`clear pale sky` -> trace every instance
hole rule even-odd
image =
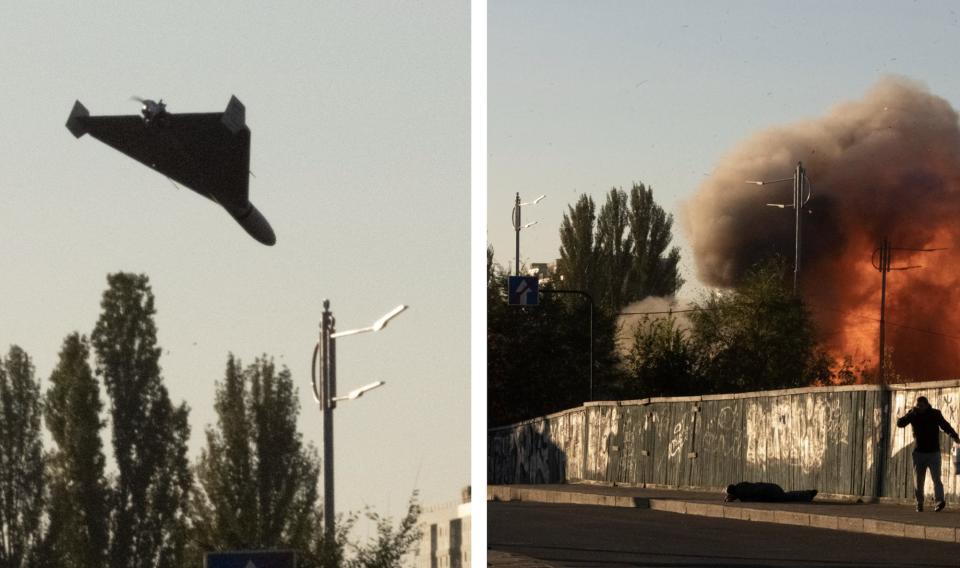
[[[515,234],[509,217],[516,191],[526,202],[543,193],[548,197],[537,205],[524,208],[524,222],[539,220],[539,224],[521,232],[521,262],[550,262],[559,257],[558,231],[563,214],[582,192],[594,196],[598,210],[611,186],[629,188],[634,180],[653,186],[655,199],[675,216],[674,243],[681,245],[681,270],[688,283],[680,295],[698,295],[693,259],[680,226],[680,205],[710,173],[720,157],[757,130],[822,115],[839,102],[859,98],[884,75],[902,75],[926,84],[933,93],[960,107],[960,79],[955,61],[960,50],[960,6],[946,2],[569,2],[521,2],[489,0],[488,55],[488,241],[494,246],[497,262],[513,267]]]
[[[19,344],[32,356],[44,389],[64,337],[71,331],[92,332],[108,272],[147,273],[155,293],[163,375],[174,401],[186,400],[191,408],[192,454],[199,454],[206,425],[213,422],[214,382],[222,379],[229,351],[248,363],[264,352],[289,368],[300,391],[302,432],[318,449],[322,439],[320,414],[310,396],[309,367],[324,298],[329,298],[340,330],[366,326],[400,302],[412,306],[384,331],[338,340],[338,386],[341,393],[379,379],[387,386],[338,407],[335,413],[337,510],[371,508],[397,518],[415,486],[426,504],[455,500],[469,480],[469,319],[468,315],[469,137],[469,2],[441,0],[424,2],[345,2],[219,3],[165,2],[95,3],[53,2],[8,4],[0,16],[0,242],[3,250],[0,283],[0,347]],[[76,140],[63,125],[76,98],[94,114],[135,114],[139,110],[130,95],[165,99],[171,112],[222,112],[233,93],[244,103],[252,136],[250,197],[278,233],[276,247],[264,247],[248,236],[223,209],[88,136]]]

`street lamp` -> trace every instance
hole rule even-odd
[[[798,277],[800,268],[801,250],[801,213],[811,197],[812,191],[804,169],[801,162],[798,162],[793,177],[767,181],[746,180],[746,183],[762,186],[789,181],[793,181],[793,199],[791,204],[777,203],[769,203],[765,205],[782,209],[788,208],[794,208],[795,212],[795,259],[793,289],[795,295],[798,288]],[[806,196],[803,195],[806,188]]]
[[[332,398],[333,401],[340,401],[353,400],[359,398],[369,391],[379,387],[385,385],[385,381],[376,381],[353,390],[345,396],[337,396]]]
[[[344,396],[336,396],[336,338],[381,330],[394,318],[409,307],[405,305],[400,305],[384,315],[369,326],[340,332],[335,331],[335,319],[329,308],[330,304],[329,300],[324,300],[319,339],[314,349],[311,370],[312,388],[314,399],[321,408],[323,415],[324,529],[327,542],[332,543],[335,537],[335,530],[333,450],[333,411],[336,407],[337,402],[352,400],[362,397],[366,392],[384,385],[385,381],[376,381],[353,390]]]
[[[371,326],[340,332],[333,333],[331,336],[332,339],[368,332],[376,332],[387,326],[390,321],[409,307],[405,305],[400,305],[395,308],[374,322]]]
[[[542,194],[530,202],[521,203],[519,192],[516,192],[515,203],[512,213],[512,220],[516,235],[516,263],[515,274],[519,277],[520,263],[520,230],[528,228],[538,223],[538,221],[534,221],[523,225],[521,219],[521,207],[529,205],[534,205],[546,197]]]

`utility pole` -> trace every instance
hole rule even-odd
[[[878,383],[882,385],[886,384],[885,351],[885,311],[886,275],[892,270],[908,270],[923,267],[919,265],[911,265],[891,268],[892,250],[915,252],[931,252],[945,250],[945,248],[918,249],[912,248],[892,247],[887,237],[884,237],[882,246],[874,251],[871,260],[874,268],[881,272],[881,297],[880,312],[879,345]]]
[[[805,186],[806,176],[802,163],[798,161],[794,175],[794,192],[793,201],[795,212],[795,261],[793,287],[793,291],[796,296],[798,289],[798,282],[801,263],[801,230],[803,205],[805,204],[803,196],[803,190]]]
[[[329,309],[330,301],[325,299],[321,318],[319,346],[320,358],[320,390],[319,403],[322,409],[323,427],[323,467],[324,489],[324,534],[326,543],[333,544],[335,537],[334,458],[333,411],[337,402],[333,400],[336,395],[335,358],[335,342],[332,338],[335,328],[335,319]]]
[[[515,244],[516,250],[515,263],[515,275],[519,277],[520,263],[520,241],[521,219],[521,204],[519,192],[517,192],[515,198],[515,205],[513,211],[513,222],[515,230]]]
[[[890,246],[889,239],[885,236],[880,248],[874,250],[871,260],[873,267],[881,272],[881,300],[880,305],[878,383],[881,388],[880,392],[881,420],[879,442],[875,451],[875,459],[874,466],[875,472],[873,493],[875,497],[880,498],[888,446],[889,446],[890,412],[891,393],[887,387],[885,356],[885,302],[887,273],[893,270],[906,270],[922,267],[918,265],[913,265],[898,267],[891,267],[892,251],[897,250],[916,252],[929,252],[943,250],[943,248],[923,249],[899,248]]]
[[[890,269],[890,245],[887,237],[884,237],[883,243],[880,249],[879,260],[879,269],[881,273],[881,298],[880,313],[879,336],[879,353],[878,382],[881,386],[886,384],[885,375],[885,308],[886,276]]]
[[[521,210],[523,206],[536,204],[543,199],[546,195],[541,195],[531,202],[521,203],[519,192],[517,192],[515,198],[515,202],[512,213],[512,221],[515,231],[515,275],[519,277],[520,265],[520,230],[530,227],[538,223],[538,221],[534,221],[523,225],[521,218]]]

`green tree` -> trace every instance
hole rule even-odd
[[[228,357],[223,381],[217,383],[215,404],[217,423],[206,430],[207,444],[196,465],[197,486],[191,500],[191,542],[188,564],[199,565],[205,551],[248,549],[292,549],[298,551],[298,565],[304,568],[373,567],[398,567],[420,537],[417,524],[420,508],[414,493],[405,516],[395,528],[390,520],[368,510],[366,514],[377,526],[377,537],[367,544],[350,543],[350,533],[358,515],[351,513],[338,517],[334,542],[325,541],[318,496],[319,460],[315,448],[304,443],[296,425],[300,410],[297,392],[288,368],[277,370],[271,358],[263,356],[246,368],[231,353]]]
[[[224,380],[218,383],[215,406],[218,419],[216,428],[207,427],[207,444],[196,467],[198,487],[192,502],[192,523],[196,542],[204,550],[288,548],[307,552],[314,544],[314,536],[321,529],[317,510],[319,465],[316,449],[304,444],[297,428],[299,405],[290,372],[285,368],[278,372],[270,359],[264,356],[242,371],[242,363],[229,355]]]
[[[12,345],[7,356],[0,365],[0,566],[15,568],[31,566],[39,563],[38,552],[42,544],[42,518],[44,503],[44,460],[41,433],[42,407],[39,384],[34,377],[34,367],[28,355],[19,347]]]
[[[675,294],[684,282],[678,273],[679,247],[668,248],[672,240],[673,217],[665,212],[654,200],[652,189],[634,182],[629,194],[617,187],[610,190],[599,214],[595,215],[595,204],[589,195],[581,195],[575,205],[569,206],[560,226],[560,257],[556,270],[562,281],[558,286],[567,289],[588,291],[599,307],[609,313],[617,313],[624,305],[652,296],[669,296]]]
[[[697,372],[695,352],[686,332],[680,327],[676,318],[672,316],[653,318],[646,316],[638,324],[633,334],[629,352],[623,359],[628,378],[625,382],[622,398],[639,398],[649,396],[682,395],[699,394],[703,387]]]
[[[597,223],[596,249],[598,269],[595,280],[595,302],[610,312],[617,312],[628,300],[635,242],[629,231],[629,212],[627,195],[623,190],[615,188],[608,193],[606,202],[601,208]]]
[[[678,247],[667,248],[672,240],[673,216],[668,214],[654,201],[652,188],[646,187],[641,183],[634,183],[630,192],[630,203],[629,224],[634,247],[632,266],[626,296],[628,302],[640,300],[649,296],[667,296],[675,294],[683,284],[683,279],[679,276],[678,267],[680,256]]]
[[[691,313],[691,341],[697,356],[705,392],[730,392],[800,387],[824,380],[830,374],[824,358],[817,348],[811,315],[800,297],[792,294],[785,282],[786,267],[782,260],[776,259],[752,267],[736,290],[720,295],[712,295],[694,305],[697,311]]]
[[[568,207],[568,212],[564,214],[560,229],[560,258],[557,263],[557,272],[565,288],[584,290],[595,296],[594,286],[598,263],[598,251],[595,241],[595,205],[592,197],[582,193],[575,205]]]
[[[408,503],[407,512],[395,528],[390,519],[371,511],[367,512],[367,518],[377,525],[377,536],[368,543],[354,546],[355,556],[346,563],[347,568],[401,568],[405,557],[409,555],[417,545],[422,535],[418,523],[421,510],[416,490]]]
[[[108,543],[108,489],[104,474],[105,462],[100,435],[103,424],[99,415],[103,407],[100,397],[99,386],[88,363],[89,347],[85,338],[74,332],[64,340],[58,363],[50,378],[50,386],[46,394],[45,415],[46,423],[56,447],[49,458],[50,474],[47,542],[54,565],[66,568],[82,568],[104,565]]]
[[[601,309],[595,309],[593,320],[593,348],[591,357],[589,303],[580,295],[552,294],[553,286],[541,283],[542,292],[538,306],[509,306],[506,298],[507,272],[493,261],[493,250],[488,248],[487,286],[488,422],[491,426],[503,425],[578,405],[589,399],[591,361],[593,365],[594,398],[607,398],[611,388],[619,383],[618,357],[614,347],[615,323],[612,317]]]
[[[101,303],[101,314],[91,337],[96,356],[96,374],[103,378],[110,401],[113,449],[117,467],[116,480],[111,492],[112,510],[110,525],[112,537],[109,548],[109,565],[115,568],[153,568],[182,566],[186,534],[186,515],[191,479],[187,450],[189,434],[188,409],[185,402],[174,408],[162,380],[159,363],[161,349],[157,346],[154,299],[147,276],[125,273],[108,274],[108,286]]]

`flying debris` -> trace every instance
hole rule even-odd
[[[93,137],[222,206],[254,239],[266,245],[275,245],[276,236],[268,221],[248,199],[250,143],[250,130],[245,123],[245,106],[233,95],[223,113],[170,113],[162,99],[157,102],[134,97],[141,105],[141,115],[91,116],[80,100],[76,102],[65,125],[76,138],[88,133]]]

